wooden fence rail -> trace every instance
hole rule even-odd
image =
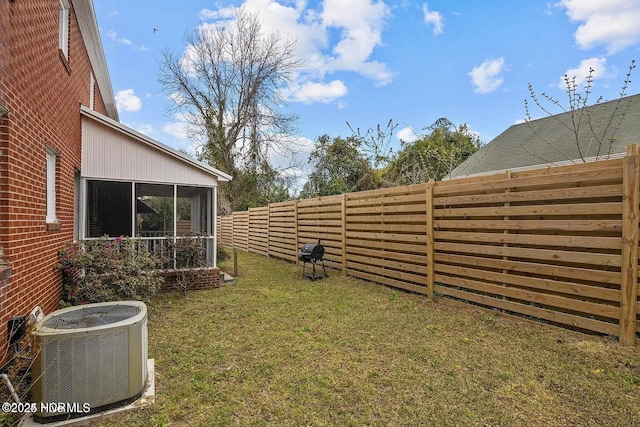
[[[321,239],[326,250],[325,263],[343,274],[427,295],[431,299],[434,292],[464,301],[569,327],[618,336],[622,344],[634,346],[640,331],[638,298],[640,146],[628,146],[626,158],[527,171],[513,172],[278,203],[217,218],[219,242],[263,255],[297,262],[297,252],[302,244]]]

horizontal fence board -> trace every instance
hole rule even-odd
[[[522,191],[515,191],[485,194],[477,194],[450,196],[445,196],[434,199],[434,206],[445,206],[504,203],[508,202],[515,203],[547,202],[554,200],[562,201],[577,200],[602,199],[616,197],[622,195],[622,183],[595,186],[576,187],[553,189]]]
[[[425,234],[425,225],[423,224],[418,225],[406,224],[407,223],[399,224],[394,223],[378,224],[348,224],[348,230],[378,230],[381,232],[389,233],[389,232],[412,233],[416,233]]]
[[[405,205],[383,206],[376,206],[356,208],[348,208],[348,215],[369,214],[385,214],[400,213],[404,214],[413,212],[416,213],[421,213],[425,212],[425,204],[416,204],[412,205]]]
[[[435,230],[434,235],[436,240],[452,240],[481,243],[498,243],[520,245],[543,246],[554,246],[580,248],[601,249],[611,249],[620,250],[622,245],[622,241],[620,237],[601,237],[585,235],[572,236],[570,235],[547,235],[525,234],[486,233],[480,232],[466,233],[462,233],[454,231],[439,231]]]
[[[541,278],[503,273],[492,271],[474,269],[465,266],[447,265],[442,264],[436,266],[436,273],[466,277],[487,281],[515,286],[532,288],[547,292],[562,293],[572,297],[599,299],[612,302],[619,302],[620,298],[619,291],[615,289],[581,284],[570,282],[556,280],[552,278]]]
[[[468,183],[456,182],[456,180],[446,181],[452,185],[442,186],[434,186],[434,195],[477,192],[496,190],[504,190],[515,187],[519,188],[534,187],[549,185],[558,185],[567,186],[568,184],[589,182],[622,181],[622,167],[603,167],[605,168],[592,169],[584,171],[578,171],[568,170],[565,172],[558,172],[547,175],[543,174],[539,175],[525,175],[519,176],[515,173],[512,173],[512,177],[506,179],[491,181],[484,181]]]
[[[351,225],[362,223],[383,223],[387,224],[396,223],[420,223],[424,228],[426,223],[426,214],[410,214],[412,215],[397,214],[381,213],[377,215],[357,215],[349,214],[347,217],[347,222]],[[421,210],[424,211],[424,206]]]
[[[352,260],[347,256],[347,269],[352,270],[356,270],[374,274],[381,277],[388,277],[416,284],[420,284],[426,281],[424,276],[405,272],[389,268],[359,262]]]
[[[380,283],[384,285],[406,290],[417,293],[422,294],[426,294],[427,290],[426,286],[422,286],[406,282],[392,278],[380,276],[362,271],[348,269],[347,271],[348,275],[373,282]]]
[[[620,271],[613,271],[588,269],[566,266],[509,260],[454,254],[437,253],[434,255],[436,267],[440,264],[455,264],[473,266],[499,270],[506,270],[520,273],[537,274],[543,274],[552,277],[560,277],[566,279],[572,279],[582,281],[594,281],[609,284],[614,284],[619,285],[621,276]]]
[[[346,194],[347,202],[362,199],[369,199],[375,197],[383,197],[423,192],[425,191],[426,184],[418,184],[386,188],[382,189],[370,190]]]
[[[609,335],[616,335],[620,327],[616,324],[604,322],[589,318],[574,315],[562,312],[506,300],[488,296],[466,292],[453,288],[449,288],[437,285],[435,289],[438,293],[467,301],[516,313],[566,325]]]
[[[424,190],[423,190],[418,193],[407,195],[398,195],[382,197],[374,197],[356,200],[348,199],[346,203],[347,207],[352,208],[368,207],[389,206],[393,206],[398,205],[402,206],[419,204],[424,206],[426,201],[426,196]]]
[[[622,205],[619,203],[581,203],[579,204],[560,204],[538,205],[510,206],[486,207],[444,208],[434,209],[434,216],[438,218],[459,217],[486,216],[538,216],[542,215],[546,216],[561,215],[622,215]]]
[[[620,267],[621,262],[620,255],[583,252],[573,252],[558,250],[521,248],[508,246],[472,245],[474,244],[434,242],[434,248],[436,251],[453,252],[482,255],[493,255],[514,258],[526,258],[538,261],[552,261],[574,263],[589,264],[597,266],[607,266]]]
[[[420,242],[414,243],[403,243],[383,241],[368,240],[352,238],[347,239],[347,247],[350,251],[353,248],[375,248],[384,249],[392,251],[415,253],[426,253],[426,241],[421,244]]]
[[[414,242],[426,244],[426,235],[404,234],[395,233],[375,232],[360,232],[347,230],[346,235],[347,239],[351,238],[362,239],[380,240],[384,241],[407,242]]]
[[[520,230],[541,231],[545,230],[552,231],[583,232],[607,231],[614,232],[620,232],[622,223],[621,220],[600,220],[596,219],[590,220],[579,219],[573,220],[522,220],[518,219],[508,220],[442,220],[434,217],[435,229],[459,229],[472,230],[476,229],[499,230]]]
[[[385,271],[409,272],[421,275],[420,279],[417,281],[423,281],[427,271],[426,265],[419,265],[405,262],[395,261],[389,259],[385,259],[381,262],[380,258],[349,253],[347,255],[347,266],[350,262],[377,266],[382,265]]]
[[[589,315],[594,315],[617,319],[620,313],[619,306],[600,304],[548,294],[510,287],[493,284],[476,280],[444,275],[442,274],[435,274],[434,279],[440,283],[446,283],[452,286],[488,293],[499,296],[528,301],[528,302],[575,311],[580,311]]]
[[[346,250],[347,254],[364,255],[382,261],[391,260],[400,261],[407,263],[426,265],[426,255],[423,253],[415,253],[397,252],[387,249],[383,250],[366,248],[360,248],[347,245]]]

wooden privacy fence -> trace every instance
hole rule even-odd
[[[297,262],[297,252],[302,244],[320,239],[326,250],[325,263],[344,274],[427,295],[430,299],[434,292],[461,300],[570,327],[618,336],[624,345],[634,345],[639,331],[638,277],[640,146],[628,146],[625,158],[536,170],[512,172],[279,203],[217,218],[219,242],[260,254]]]

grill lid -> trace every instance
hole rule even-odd
[[[323,258],[325,251],[324,247],[320,244],[320,240],[316,243],[307,243],[302,246],[298,254],[298,258],[301,260],[310,259],[320,260]]]

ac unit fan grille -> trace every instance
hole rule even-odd
[[[126,320],[139,314],[141,310],[139,307],[128,305],[114,305],[107,307],[85,307],[72,311],[52,316],[43,323],[43,326],[53,329],[75,329],[92,327],[112,324]]]

